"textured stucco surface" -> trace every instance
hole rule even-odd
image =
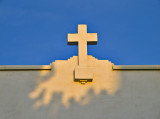
[[[84,85],[79,84],[81,83],[74,82],[74,78],[73,73],[75,67],[78,63],[78,58],[75,56],[70,59],[65,61],[56,61],[51,64],[53,69],[54,70],[26,71],[0,71],[0,119],[83,119],[149,119],[160,119],[160,70],[112,70],[113,63],[105,60],[98,60],[91,56],[88,56],[88,66],[94,67],[94,75],[93,82],[87,83]]]

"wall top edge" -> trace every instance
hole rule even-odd
[[[50,70],[53,68],[49,65],[0,65],[0,71],[13,70]],[[113,68],[113,70],[160,70],[160,65],[114,65]]]
[[[49,65],[0,65],[0,71],[13,70],[51,70],[51,66]]]
[[[160,65],[114,65],[113,68],[113,70],[160,70]]]

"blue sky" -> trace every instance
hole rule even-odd
[[[56,60],[65,60],[73,56],[78,54],[77,50],[77,46],[71,46],[67,45],[67,33],[76,33],[78,24],[88,24],[88,33],[98,33],[98,41],[97,45],[88,46],[88,54],[100,59],[109,60],[117,65],[160,65],[160,0],[0,0],[0,65],[47,65]]]

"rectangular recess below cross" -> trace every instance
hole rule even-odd
[[[77,66],[75,69],[75,80],[74,78],[75,82],[92,82],[93,78],[93,68],[91,67],[83,67]]]

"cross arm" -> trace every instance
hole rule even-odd
[[[71,43],[78,42],[78,34],[68,34],[68,44],[70,42]]]
[[[97,33],[88,33],[87,36],[87,41],[89,44],[92,43],[97,43],[98,39],[97,41]]]

